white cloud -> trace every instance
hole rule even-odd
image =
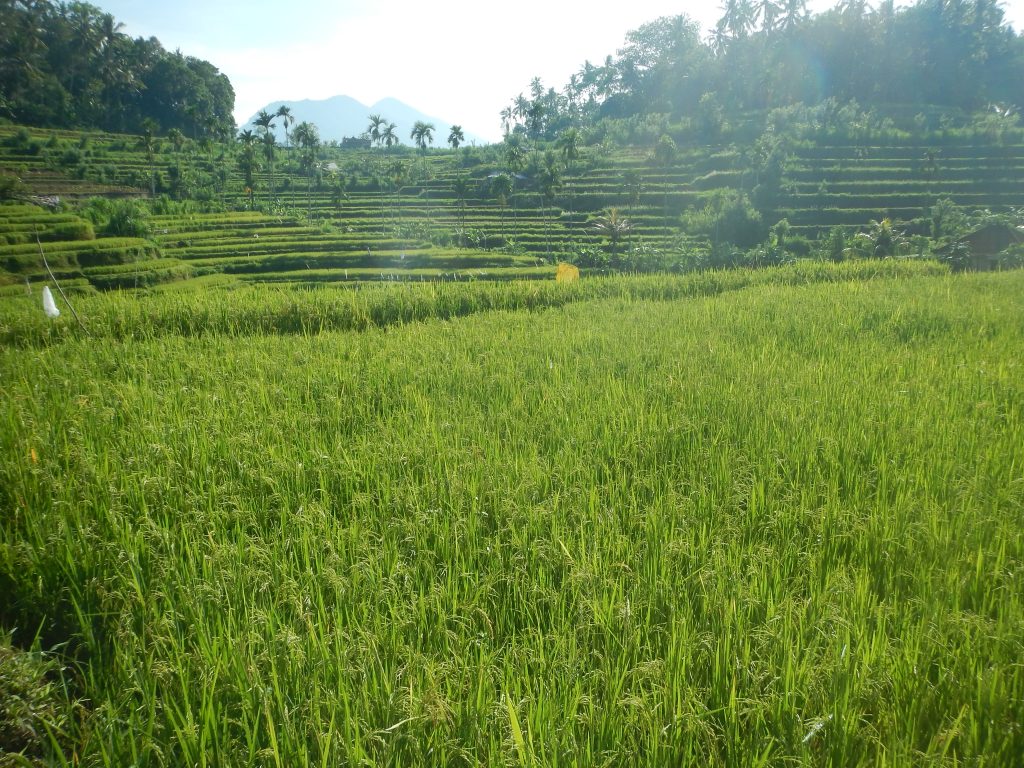
[[[211,60],[230,77],[236,91],[236,117],[240,122],[270,101],[349,95],[368,104],[390,95],[427,112],[461,124],[469,131],[494,139],[499,135],[499,112],[515,94],[527,89],[532,76],[541,76],[547,86],[560,88],[585,59],[600,60],[621,45],[627,30],[656,17],[678,11],[678,4],[667,0],[648,1],[631,13],[603,13],[595,19],[592,6],[577,2],[553,4],[530,0],[489,12],[483,4],[446,15],[406,0],[368,14],[336,23],[326,34],[322,25],[315,39],[267,48],[255,48],[227,51],[203,47],[195,53]]]

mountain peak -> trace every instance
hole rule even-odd
[[[410,144],[409,132],[418,120],[434,124],[435,146],[443,146],[453,123],[445,119],[429,115],[393,97],[385,97],[368,106],[347,95],[337,95],[326,99],[280,100],[270,103],[262,109],[273,114],[282,106],[290,108],[292,123],[307,121],[317,125],[322,141],[340,141],[344,138],[360,136],[367,131],[370,114],[379,114],[388,121],[396,124],[396,132],[403,144]],[[279,141],[285,141],[283,123],[277,119],[274,131]],[[481,137],[467,133],[466,138],[468,143],[487,144]],[[249,128],[261,110],[258,110],[241,128]]]

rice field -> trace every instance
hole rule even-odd
[[[595,219],[609,208],[618,208],[632,225],[622,249],[657,252],[663,269],[690,269],[690,254],[710,247],[706,236],[688,229],[680,215],[706,207],[723,188],[752,191],[756,181],[743,145],[682,148],[670,166],[663,167],[653,158],[653,146],[614,147],[584,146],[579,159],[563,170],[561,187],[546,201],[537,183],[540,146],[506,201],[495,196],[492,177],[507,170],[498,147],[434,150],[421,156],[406,148],[391,153],[323,147],[318,156],[323,172],[311,178],[294,150],[281,148],[272,179],[260,171],[248,187],[233,144],[202,145],[189,141],[179,148],[161,140],[150,157],[137,137],[93,132],[52,131],[0,125],[0,173],[20,179],[27,193],[63,199],[63,209],[54,213],[29,204],[0,206],[0,299],[28,284],[47,280],[34,238],[38,233],[51,257],[62,264],[58,276],[78,291],[148,288],[226,273],[239,283],[266,282],[293,284],[363,281],[440,277],[458,270],[485,271],[490,279],[549,277],[559,260],[584,265],[593,254],[615,251],[595,228]],[[945,198],[970,211],[1019,209],[1024,187],[1024,146],[978,136],[946,139],[940,148],[921,136],[905,144],[893,139],[870,143],[797,142],[783,162],[776,198],[763,212],[765,228],[784,218],[811,251],[838,225],[849,235],[888,217],[913,234],[928,233],[932,207]],[[84,219],[80,205],[93,196],[148,198],[155,192],[145,240],[112,236]],[[382,171],[395,163],[403,169],[401,183]],[[172,178],[188,180],[183,188],[172,185]]]
[[[75,303],[92,336],[66,315],[47,327],[34,299],[13,296],[0,305],[0,595],[0,626],[44,668],[51,708],[39,707],[31,739],[10,765],[165,766],[546,766],[1015,765],[1024,751],[1024,272],[950,276],[936,266],[883,262],[684,276],[535,283],[283,287],[82,296]]]

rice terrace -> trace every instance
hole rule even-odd
[[[526,89],[501,97],[487,127],[444,121],[390,97],[367,107],[353,98],[268,102],[239,118],[246,77],[218,69],[85,2],[0,3],[0,766],[1024,766],[1024,124],[1024,39],[1015,30],[1017,4],[975,0],[824,4],[726,1],[713,18],[650,15],[601,63],[582,62],[564,86],[546,86],[527,55],[516,64]]]

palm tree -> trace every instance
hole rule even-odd
[[[502,149],[502,153],[507,169],[512,173],[516,173],[522,170],[526,162],[526,156],[527,150],[520,137],[521,136],[509,134],[505,137]]]
[[[755,11],[755,18],[760,16],[763,32],[770,32],[774,30],[776,26],[776,22],[782,10],[779,4],[771,0],[762,0],[757,5]]]
[[[383,150],[385,142],[385,136],[387,136],[388,147],[390,147],[391,138],[394,132],[394,124],[390,124],[381,114],[370,114],[367,133],[372,145],[379,146]],[[382,232],[384,232],[385,207],[384,200],[383,165],[383,158],[379,156],[377,173],[381,196],[381,210]]]
[[[393,192],[392,209],[392,222],[395,223],[397,213],[398,230],[401,231],[401,192],[408,178],[408,168],[405,162],[399,159],[395,159],[391,164],[388,171],[388,180]],[[404,252],[404,239],[403,241],[403,254]]]
[[[150,188],[151,198],[155,197],[155,185],[156,179],[155,164],[156,142],[154,138],[154,133],[155,125],[152,120],[147,118],[144,122],[144,131],[140,141],[140,146],[145,152],[150,171]]]
[[[525,120],[529,113],[530,103],[521,92],[514,100],[513,105],[513,114],[517,120]]]
[[[728,32],[731,39],[741,39],[746,37],[754,22],[755,11],[751,0],[726,0],[721,8],[723,15],[718,24]]]
[[[557,191],[562,185],[562,169],[559,164],[558,157],[554,151],[549,150],[545,152],[543,164],[538,173],[538,182],[541,194],[545,224],[546,257],[550,261],[551,257],[550,240],[550,206]]]
[[[456,151],[458,150],[460,145],[465,141],[464,133],[462,127],[458,125],[452,125],[448,138],[448,144]]]
[[[903,233],[893,228],[891,220],[885,217],[882,221],[870,220],[869,225],[869,231],[855,236],[854,242],[860,251],[876,258],[883,258],[893,256],[902,253],[908,242]]]
[[[343,200],[348,199],[347,189],[348,185],[348,180],[342,173],[331,173],[333,183],[331,187],[331,196],[332,202],[337,210],[341,209]]]
[[[614,262],[617,252],[617,246],[622,237],[629,233],[633,227],[631,221],[621,216],[617,208],[613,207],[596,219],[593,225],[593,231],[609,240],[612,251],[612,259]]]
[[[436,128],[433,124],[422,121],[416,121],[410,135],[422,153],[426,154],[427,145],[433,143],[433,132]]]
[[[381,143],[382,127],[386,125],[386,121],[380,114],[373,114],[369,116],[369,123],[367,133],[372,145],[376,145]]]
[[[644,180],[640,174],[632,171],[627,171],[623,176],[623,182],[628,199],[627,216],[632,217],[642,201],[642,196],[644,188]]]
[[[458,200],[459,204],[460,221],[459,230],[459,241],[461,246],[465,247],[465,230],[466,198],[470,190],[470,184],[465,175],[459,175],[453,184],[453,190]]]
[[[460,221],[459,228],[459,244],[464,247],[465,225],[465,200],[469,186],[467,181],[463,175],[459,174],[454,182],[453,189],[459,202]],[[464,131],[460,125],[452,125],[447,140],[457,158],[459,146],[465,141]]]
[[[381,147],[384,152],[390,151],[391,147],[398,143],[398,135],[395,131],[397,126],[379,115],[370,115],[370,126],[367,132],[370,136],[371,141]],[[384,187],[386,183],[384,169],[384,158],[379,158],[377,168],[378,183],[380,187],[381,199],[381,233],[385,233],[385,191]]]
[[[806,0],[784,0],[781,25],[782,29],[786,31],[791,31],[801,24],[807,17],[807,5]]]
[[[274,194],[273,179],[273,174],[276,143],[276,138],[274,133],[268,130],[263,136],[262,140],[265,160],[267,160],[268,186],[268,210]]]
[[[286,146],[290,147],[289,125],[294,121],[289,107],[285,105],[281,105],[278,109],[275,116],[282,118],[282,122],[285,135]]]
[[[597,78],[596,87],[598,92],[602,98],[607,99],[613,95],[617,87],[619,75],[619,69],[616,65],[612,56],[608,54],[602,66],[597,69]]]
[[[728,48],[731,39],[727,31],[724,21],[720,20],[713,29],[709,35],[708,42],[715,56],[722,56]]]
[[[514,192],[515,181],[522,177],[520,173],[526,165],[527,159],[527,148],[520,134],[507,134],[504,139],[502,152],[507,171],[513,186],[510,199],[512,204],[513,214],[513,219],[516,220],[516,212]]]
[[[528,134],[534,139],[538,139],[543,131],[545,113],[546,111],[543,102],[539,100],[532,102],[527,114],[527,126]]]
[[[309,122],[303,121],[296,126],[292,135],[302,150],[302,155],[300,161],[301,166],[307,171],[307,199],[308,215],[311,215],[311,189],[314,172],[316,168],[316,152],[320,144],[320,137],[317,127]]]
[[[491,187],[491,192],[495,197],[501,211],[500,220],[500,229],[502,242],[505,243],[505,210],[511,198],[514,187],[513,177],[507,173],[499,173],[492,178]]]
[[[654,151],[654,159],[657,165],[667,174],[670,168],[675,161],[677,154],[677,146],[674,140],[665,133],[659,139]],[[667,200],[669,186],[666,179],[663,178],[662,182],[663,192],[663,219],[666,229],[668,229]]]
[[[242,151],[238,161],[245,178],[245,184],[250,200],[250,207],[254,207],[254,174],[259,167],[255,151],[256,136],[249,129],[240,133],[238,139],[242,146]]]
[[[581,136],[579,131],[575,128],[569,128],[562,133],[557,140],[556,144],[568,169],[572,169],[575,163],[580,158],[580,150]]]
[[[381,138],[380,140],[386,149],[389,150],[400,142],[399,138],[396,131],[397,127],[395,123],[388,122],[381,133]]]
[[[275,126],[273,122],[274,116],[265,110],[261,110],[258,114],[257,118],[253,120],[252,125],[259,130],[261,138],[265,136],[272,131]]]
[[[556,146],[560,152],[567,171],[572,174],[576,161],[581,157],[580,146],[582,139],[579,131],[575,128],[567,128],[558,138],[556,142]],[[570,182],[569,189],[570,205],[574,206],[574,197],[572,187]]]

